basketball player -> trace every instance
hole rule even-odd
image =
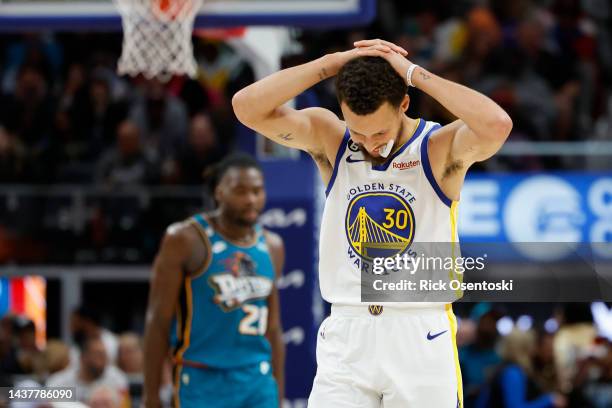
[[[407,59],[407,52],[395,44],[380,40],[357,41],[353,50],[330,54],[313,61],[275,73],[239,91],[232,100],[236,116],[246,125],[280,144],[306,151],[312,156],[327,187],[327,197],[321,226],[319,275],[322,297],[332,304],[332,313],[322,324],[318,335],[317,356],[318,367],[308,405],[313,408],[370,407],[400,408],[413,407],[453,408],[462,406],[461,378],[455,341],[456,321],[449,303],[427,304],[412,302],[371,305],[360,302],[360,243],[352,239],[349,228],[362,212],[406,242],[457,242],[456,209],[465,175],[471,164],[490,158],[502,145],[513,127],[510,117],[491,99],[475,91],[437,76]],[[344,120],[322,108],[295,110],[284,104],[319,82],[336,75],[337,95]],[[445,126],[422,119],[408,117],[405,113],[410,100],[406,93],[409,86],[415,87],[431,96],[459,119]]]
[[[163,363],[171,346],[174,369],[174,391],[173,406],[183,408],[209,407],[230,408],[277,408],[282,400],[284,355],[278,293],[273,281],[280,275],[284,261],[283,243],[279,236],[263,229],[257,222],[265,203],[264,179],[260,166],[252,157],[245,155],[228,156],[216,166],[212,179],[212,189],[218,209],[210,214],[199,214],[185,221],[173,224],[167,230],[154,263],[145,330],[145,381],[144,398],[146,407],[160,407],[159,393]]]

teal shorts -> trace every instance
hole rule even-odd
[[[271,363],[263,362],[256,364],[238,368],[228,369],[197,368],[187,366],[175,367],[178,371],[178,388],[175,383],[175,393],[174,404],[175,408],[279,408],[277,383],[272,375]]]

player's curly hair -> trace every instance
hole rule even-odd
[[[208,167],[203,174],[205,182],[210,191],[213,192],[227,171],[231,168],[254,168],[262,172],[264,172],[259,162],[252,156],[248,154],[240,152],[234,153],[227,156],[217,163]]]
[[[348,62],[341,68],[336,78],[336,90],[339,103],[345,102],[352,112],[358,115],[366,115],[374,112],[385,102],[390,103],[394,108],[398,108],[407,92],[408,88],[404,80],[387,61],[380,57],[359,57]]]

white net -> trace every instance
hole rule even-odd
[[[122,18],[123,32],[123,43],[122,54],[118,64],[118,73],[135,76],[141,74],[150,79],[155,78],[162,80],[167,80],[173,76],[186,74],[193,78],[196,74],[197,66],[193,53],[193,48],[191,39],[195,17],[201,8],[203,0],[113,0]]]

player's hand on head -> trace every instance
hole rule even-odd
[[[390,42],[378,39],[368,40],[356,41],[354,44],[361,56],[375,56],[383,58],[388,61],[391,65],[402,78],[405,78],[408,69],[413,63],[405,57],[408,55],[406,50]]]
[[[375,44],[367,47],[357,47],[346,51],[333,53],[331,56],[330,64],[328,67],[331,75],[336,75],[343,66],[351,60],[360,57],[370,56],[381,57],[385,54],[393,51],[385,45]]]
[[[387,52],[393,51],[403,56],[407,56],[408,52],[403,48],[391,42],[379,39],[369,39],[365,40],[355,41],[353,45],[357,48],[359,48],[384,47],[378,49],[383,49]]]
[[[333,55],[333,62],[330,67],[333,75],[337,74],[341,67],[349,61],[355,58],[362,57],[378,57],[385,58],[403,78],[406,74],[408,67],[413,64],[404,57],[408,54],[405,49],[387,41],[377,39],[373,40],[366,40],[358,41],[354,43],[355,48],[342,52],[338,52]]]
[[[354,58],[359,57],[370,56],[383,57],[396,53],[386,45],[373,45],[366,47],[357,47],[350,51]]]

